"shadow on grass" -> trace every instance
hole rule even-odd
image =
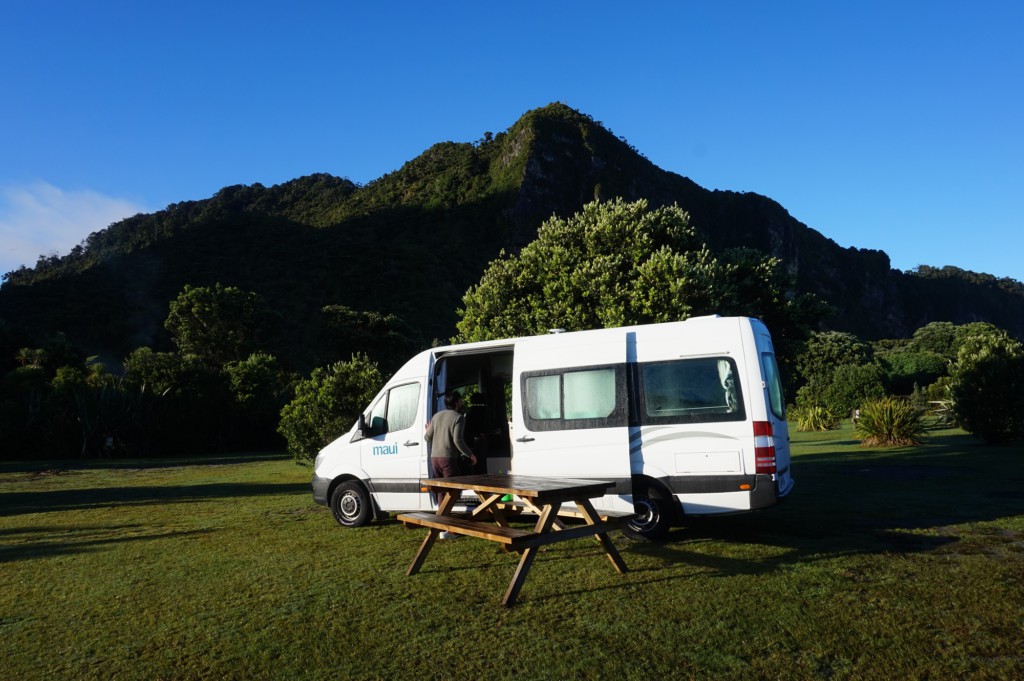
[[[19,544],[0,545],[0,564],[23,560],[46,558],[96,551],[111,545],[131,542],[167,539],[176,540],[190,536],[209,534],[211,530],[184,530],[162,531],[140,525],[122,525],[118,526],[62,528],[58,527],[21,528],[14,530],[0,530],[0,538],[19,536]],[[34,540],[37,536],[48,538],[40,541]],[[61,536],[60,540],[54,540],[53,536]]]
[[[79,510],[101,507],[191,502],[215,499],[285,494],[310,493],[309,483],[266,484],[254,483],[216,483],[200,485],[111,487],[31,492],[3,493],[0,516]]]
[[[671,531],[666,542],[632,542],[624,545],[624,552],[661,558],[668,564],[681,562],[706,568],[725,575],[765,573],[792,564],[856,554],[908,554],[938,550],[956,551],[963,531],[955,526],[1024,515],[1024,452],[1018,447],[993,447],[980,444],[970,436],[955,435],[933,438],[920,447],[880,450],[843,448],[851,443],[837,440],[800,443],[803,454],[793,457],[793,471],[798,486],[780,506],[749,514],[689,519],[684,526]],[[764,556],[748,560],[724,556],[720,550],[700,551],[702,542],[728,542],[749,547],[745,555],[760,553]]]
[[[277,452],[258,452],[220,455],[142,459],[97,459],[63,460],[11,461],[0,461],[0,473],[25,473],[58,474],[73,471],[98,470],[143,470],[165,468],[226,465],[288,460],[293,457],[285,453]]]

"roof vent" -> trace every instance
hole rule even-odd
[[[548,333],[551,334],[558,334],[565,333],[565,329],[561,328],[552,328],[554,329],[549,329]]]

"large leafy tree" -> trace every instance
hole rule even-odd
[[[244,360],[252,353],[263,349],[269,318],[268,308],[256,293],[218,283],[211,287],[196,287],[187,285],[171,304],[165,326],[182,354],[196,356],[209,366],[220,368],[227,362]]]
[[[701,314],[742,314],[776,320],[791,332],[806,327],[807,321],[821,310],[805,300],[790,300],[785,295],[786,278],[780,269],[778,260],[748,249],[731,251],[717,258],[698,238],[686,212],[674,205],[651,210],[645,200],[630,203],[619,199],[608,202],[592,202],[568,220],[553,216],[539,228],[538,237],[517,255],[504,255],[490,264],[479,282],[464,295],[457,339],[471,341],[536,334],[552,328],[575,330],[678,320]]]
[[[955,416],[964,429],[992,443],[1007,442],[1024,437],[1024,344],[1010,337],[1006,332],[991,325],[973,325],[974,332],[962,338],[957,359],[951,371],[951,394]]]
[[[874,363],[874,354],[871,345],[861,340],[853,334],[845,332],[813,332],[796,361],[796,368],[804,383],[797,392],[796,399],[797,405],[803,408],[825,407],[835,416],[847,414],[863,398],[875,396],[882,390],[881,371]]]
[[[957,326],[947,321],[936,321],[919,328],[914,333],[909,345],[910,350],[920,352],[929,352],[937,354],[949,360],[955,360],[957,353]]]
[[[871,363],[874,357],[874,352],[870,344],[863,341],[853,334],[847,332],[830,331],[813,333],[807,342],[804,350],[797,359],[797,368],[802,378],[809,383],[829,379],[839,366],[850,364],[858,366]]]

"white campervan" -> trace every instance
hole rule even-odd
[[[617,486],[593,505],[601,511],[637,513],[629,528],[637,535],[658,537],[683,516],[744,512],[773,505],[793,489],[784,399],[770,334],[758,319],[709,316],[675,322],[452,345],[425,350],[408,361],[388,382],[349,431],[323,449],[316,460],[312,484],[314,501],[329,506],[340,525],[359,526],[388,512],[433,509],[435,502],[419,481],[430,475],[429,446],[423,437],[425,425],[443,405],[444,391],[457,389],[466,396],[465,435],[478,460],[475,472],[614,480]]]

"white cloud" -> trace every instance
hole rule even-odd
[[[64,190],[42,181],[22,185],[10,184],[0,186],[0,274],[15,270],[21,265],[34,266],[39,256],[53,252],[64,255],[93,232],[101,230],[122,219],[146,211],[145,207],[126,199],[107,196],[91,190]]]

